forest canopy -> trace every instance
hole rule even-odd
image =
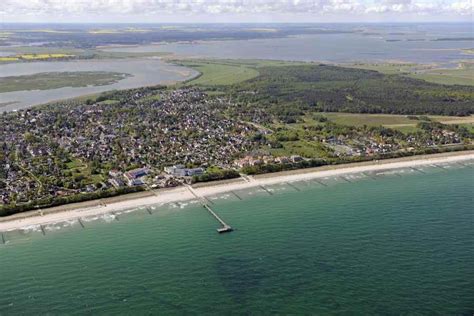
[[[358,69],[319,64],[310,64],[306,65],[258,67],[260,75],[255,78],[236,84],[226,89],[237,99],[245,103],[257,103],[262,106],[279,111],[285,108],[297,112],[308,110],[330,112],[374,113],[399,114],[409,114],[416,115],[425,114],[466,116],[474,113],[474,88],[469,86],[437,84],[398,75],[389,75],[370,70]]]

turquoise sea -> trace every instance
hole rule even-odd
[[[305,181],[267,187],[273,195],[259,189],[235,192],[241,199],[232,194],[211,197],[213,208],[236,230],[228,234],[217,235],[218,222],[196,202],[154,206],[151,215],[144,209],[118,215],[116,219],[111,215],[93,219],[83,219],[84,228],[77,222],[48,225],[44,235],[37,229],[4,233],[6,244],[0,246],[0,315],[75,314],[260,314],[379,315],[473,315],[474,306],[474,162],[461,164],[424,167],[419,171],[408,169],[377,174],[362,174],[322,180],[325,185]]]

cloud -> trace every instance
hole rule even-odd
[[[462,0],[453,2],[439,1],[441,2],[431,1],[401,0],[386,0],[366,7],[365,12],[368,13],[392,13],[407,14],[430,15],[434,16],[441,15],[458,15],[462,16],[467,15],[473,15],[473,0]]]
[[[385,13],[432,15],[473,15],[473,0],[440,0],[436,1],[420,0],[291,0],[192,0],[188,1],[182,0],[2,0],[0,11],[4,15],[47,15],[72,16],[92,14],[101,15],[107,14],[124,15],[178,14],[205,14],[209,15],[230,14],[308,14],[320,15],[329,14],[387,14]]]

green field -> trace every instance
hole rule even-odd
[[[200,72],[201,76],[188,82],[188,84],[205,85],[230,85],[248,80],[257,77],[259,68],[266,67],[287,66],[310,65],[315,63],[281,61],[261,60],[215,60],[189,59],[177,61],[181,65],[192,68]],[[344,67],[376,71],[384,74],[405,76],[416,79],[420,79],[428,82],[449,85],[465,85],[474,86],[474,72],[472,64],[467,62],[461,62],[459,68],[453,69],[439,69],[432,65],[424,65],[409,63],[366,63],[346,64],[340,65]]]
[[[402,115],[373,114],[363,114],[341,113],[325,113],[324,116],[328,117],[329,120],[334,122],[334,123],[352,126],[364,126],[362,125],[373,126],[403,124],[416,125],[417,121],[411,120],[406,116]]]
[[[0,93],[16,91],[35,90],[43,90],[60,88],[65,87],[83,87],[93,85],[95,86],[112,84],[125,78],[130,75],[126,74],[109,72],[53,72],[49,73],[40,73],[32,75],[19,76],[1,77],[0,80]]]
[[[0,64],[8,63],[23,62],[46,61],[51,60],[68,59],[116,59],[135,58],[158,57],[165,57],[173,54],[166,52],[117,52],[102,50],[101,48],[93,49],[83,49],[64,47],[40,47],[18,46],[16,47],[2,47],[2,51],[11,52],[11,56],[0,57]]]
[[[89,165],[81,160],[75,158],[67,163],[64,173],[71,173],[74,178],[79,179],[85,184],[93,184],[98,183],[104,181],[104,177],[100,174],[93,174],[91,169]]]
[[[244,65],[234,65],[200,61],[202,62],[187,61],[183,61],[179,64],[192,68],[200,73],[198,77],[187,82],[187,84],[196,85],[202,85],[206,86],[213,85],[230,85],[247,80],[257,77],[259,75],[258,71]]]
[[[474,69],[468,69],[461,68],[457,69],[435,69],[428,71],[423,72],[409,75],[410,77],[436,83],[454,85],[454,84],[461,85],[469,85],[474,86]]]
[[[385,74],[397,74],[434,83],[450,85],[467,85],[474,86],[474,71],[472,63],[465,62],[461,62],[459,68],[451,69],[446,69],[438,68],[433,65],[424,65],[404,63],[376,63],[372,64],[366,63],[351,64],[342,66],[346,67],[378,71],[378,72]]]
[[[383,126],[399,130],[406,133],[415,131],[417,128],[416,126],[421,120],[411,119],[405,115],[370,114],[337,113],[324,113],[323,115],[327,117],[329,121],[339,124],[350,126]],[[472,128],[474,125],[474,116],[459,117],[455,116],[441,116],[429,115],[427,116],[430,120],[446,124],[457,124]]]
[[[408,63],[357,63],[353,64],[340,64],[344,67],[361,69],[378,71],[378,72],[386,74],[408,74],[415,68],[421,67],[420,65]]]
[[[259,75],[259,68],[268,67],[303,65],[308,63],[300,62],[274,61],[268,60],[229,60],[225,59],[221,60],[191,59],[185,60],[170,60],[170,61],[180,65],[194,69],[200,73],[199,77],[190,80],[185,83],[188,85],[211,86],[227,86],[243,82],[255,78]]]

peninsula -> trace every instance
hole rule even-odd
[[[3,113],[0,118],[0,215],[5,216],[26,211],[144,191],[210,181],[237,178],[242,174],[252,175],[273,172],[452,151],[473,150],[474,87],[468,86],[447,86],[375,71],[320,64],[265,61],[238,61],[186,60],[174,62],[198,70],[201,75],[187,82],[175,85],[112,91],[94,96],[63,101],[16,112]]]

